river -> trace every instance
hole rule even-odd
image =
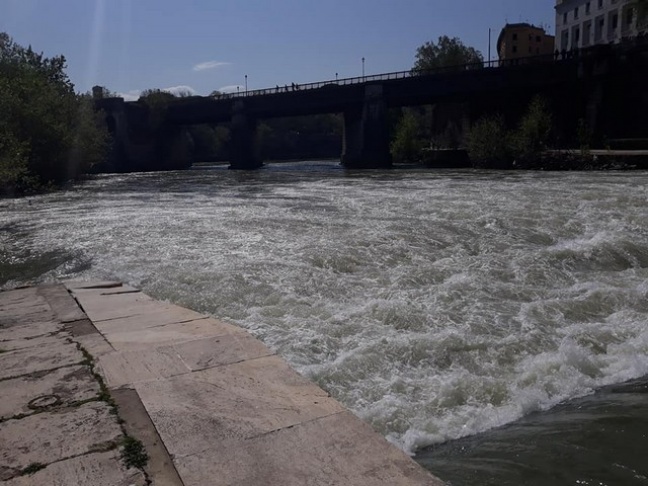
[[[146,293],[244,326],[398,446],[452,485],[557,484],[605,485],[648,484],[648,378],[648,172],[592,172],[566,173],[408,170],[348,172],[330,161],[271,165],[253,173],[229,171],[223,166],[181,172],[99,176],[57,193],[0,202],[0,285],[4,288],[65,278],[121,280],[143,289]]]

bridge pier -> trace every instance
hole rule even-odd
[[[167,170],[177,170],[189,168],[191,164],[187,131],[184,127],[162,122],[155,123],[151,121],[151,113],[148,107],[133,103],[125,103],[124,98],[106,98],[95,100],[95,108],[104,111],[106,124],[112,140],[112,147],[105,161],[92,168],[96,172],[120,173]]]
[[[373,84],[365,87],[364,102],[361,108],[352,108],[344,112],[344,131],[343,150],[341,161],[343,166],[353,169],[364,169],[391,168],[390,144],[386,104],[383,95],[383,85]]]
[[[245,111],[245,107],[243,101],[235,101],[232,111],[231,130],[230,157],[230,164],[229,168],[233,170],[252,170],[260,168],[263,164],[258,153],[258,147],[256,139],[257,120],[249,116]]]

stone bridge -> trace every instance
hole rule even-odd
[[[422,73],[403,72],[229,94],[216,97],[192,97],[175,100],[167,107],[162,141],[168,146],[162,153],[169,157],[175,156],[172,140],[182,132],[177,128],[189,125],[228,123],[231,130],[230,167],[234,169],[255,169],[262,165],[255,143],[257,121],[269,118],[328,113],[342,113],[344,120],[342,164],[349,168],[385,168],[391,165],[389,146],[388,108],[421,105],[460,105],[461,121],[468,125],[483,114],[498,112],[513,120],[521,115],[534,95],[542,94],[550,98],[558,132],[574,130],[580,118],[598,135],[629,137],[633,130],[648,133],[646,82],[648,67],[648,50],[646,45],[635,42],[628,46],[598,46],[565,59],[557,59],[552,56],[523,59],[515,65],[488,67],[469,65]],[[131,153],[136,139],[144,133],[150,117],[143,102],[125,103],[120,99],[99,100],[97,105],[105,110],[121,156],[133,158],[161,157],[152,153]],[[141,161],[144,165],[164,169],[182,166],[172,161]]]

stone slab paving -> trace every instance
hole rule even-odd
[[[180,307],[155,301],[134,289],[114,283],[66,282],[67,286],[106,342],[96,338],[88,343],[101,353],[96,359],[98,369],[115,395],[126,394],[149,418],[159,439],[151,439],[153,448],[160,438],[184,486],[236,485],[245,486],[301,486],[338,485],[353,486],[442,485],[439,481],[343,407],[327,393],[297,373],[283,360],[244,330]]]
[[[83,354],[79,351],[74,343],[67,342],[63,339],[59,339],[58,342],[50,344],[47,346],[25,348],[0,354],[0,379],[4,379],[62,367],[81,363],[84,359]]]
[[[122,431],[106,403],[100,402],[91,402],[82,406],[60,410],[56,412],[37,414],[17,420],[5,421],[0,428],[0,463],[7,469],[16,473],[34,463],[47,464],[82,455],[94,450],[104,450],[117,444],[122,436]]]
[[[143,349],[148,348],[153,345],[160,346],[214,336],[225,336],[233,334],[242,335],[248,335],[245,331],[238,327],[205,317],[201,319],[186,322],[159,324],[144,328],[130,326],[122,329],[110,327],[116,321],[107,321],[98,327],[114,348],[121,351]],[[150,331],[154,328],[154,333]]]
[[[0,484],[10,486],[22,485],[39,486],[51,485],[144,486],[147,478],[142,471],[125,467],[120,457],[120,445],[125,437],[115,414],[107,402],[99,401],[101,388],[86,357],[77,347],[74,337],[75,332],[82,333],[94,328],[63,286],[59,285],[0,292]]]
[[[56,316],[58,321],[61,323],[69,323],[71,322],[85,319],[86,317],[82,310],[77,306],[70,305],[70,296],[64,286],[60,285],[49,285],[38,287],[38,295],[44,298]]]
[[[1,483],[4,486],[145,486],[146,482],[145,478],[140,471],[126,468],[121,464],[118,451],[108,451],[82,456],[60,462],[54,463],[32,475],[23,476]]]
[[[18,342],[11,346],[6,343],[18,340],[29,340],[41,337],[51,336],[60,332],[61,328],[56,325],[58,324],[51,316],[48,320],[36,320],[31,324],[19,324],[4,328],[0,326],[0,349],[5,349],[23,347],[32,347],[30,346],[20,346]]]
[[[35,323],[52,321],[54,314],[44,298],[38,294],[37,288],[27,288],[3,293],[3,297],[0,301],[0,330],[10,327],[18,326],[24,324],[30,326]]]
[[[171,454],[175,457],[190,455],[211,448],[224,441],[235,442],[244,449],[247,439],[345,411],[343,407],[324,391],[296,373],[280,358],[272,356],[189,374],[166,380],[152,381],[136,385],[136,389]]]
[[[100,392],[100,387],[87,366],[70,366],[34,374],[26,375],[19,378],[4,380],[0,381],[0,420],[9,418],[19,415],[27,415],[40,412],[37,401],[38,397],[53,396],[58,405],[69,406],[97,397]]]
[[[416,463],[374,432],[371,428],[349,412],[343,412],[316,420],[304,422],[293,427],[254,437],[243,442],[235,440],[224,440],[213,443],[213,447],[189,456],[175,458],[176,466],[183,479],[185,486],[203,486],[205,477],[215,478],[207,484],[222,486],[260,485],[305,486],[374,486],[379,485],[402,486],[441,485],[440,481],[434,479]]]

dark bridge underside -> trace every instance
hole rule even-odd
[[[222,99],[196,97],[180,100],[169,107],[168,119],[172,124],[185,125],[203,123],[231,122],[233,148],[230,161],[232,168],[251,169],[259,167],[261,163],[254,150],[254,133],[258,119],[328,113],[340,113],[344,115],[343,165],[353,168],[382,168],[391,166],[387,109],[402,106],[432,104],[442,101],[465,101],[492,96],[510,96],[522,89],[525,93],[566,88],[577,80],[578,62],[565,61],[503,68],[486,68],[426,76],[420,76],[347,85],[328,84],[316,89],[282,91],[260,96],[240,96]]]
[[[579,119],[585,120],[596,136],[625,137],[648,128],[645,89],[648,76],[648,49],[640,42],[628,47],[600,46],[576,57],[562,60],[545,59],[541,62],[494,68],[465,69],[452,72],[402,77],[398,79],[382,79],[346,84],[332,82],[303,89],[266,90],[262,93],[228,95],[222,98],[194,97],[173,101],[166,110],[165,131],[151,132],[148,111],[145,104],[106,99],[99,105],[110,116],[117,146],[135,162],[130,165],[152,171],[163,153],[167,157],[161,168],[181,168],[171,160],[181,152],[180,131],[185,125],[229,123],[231,135],[230,152],[230,168],[253,169],[261,165],[256,148],[256,127],[259,119],[330,113],[342,113],[344,117],[343,165],[354,168],[387,167],[391,165],[389,146],[388,108],[404,106],[456,104],[461,106],[461,123],[474,121],[485,114],[499,112],[513,120],[517,119],[534,94],[544,94],[552,103],[557,131],[574,130]],[[152,143],[155,136],[165,142]],[[158,150],[146,150],[155,144]]]
[[[371,82],[365,84],[343,85],[330,84],[317,89],[282,92],[260,96],[238,97],[219,100],[206,97],[196,97],[179,100],[169,108],[169,121],[178,124],[219,123],[231,121],[234,103],[243,101],[247,115],[258,119],[328,113],[342,113],[364,106],[366,86],[382,85],[382,96],[387,107],[397,107],[429,104],[451,100],[464,100],[473,96],[483,96],[504,91],[527,90],[548,90],[577,81],[578,61],[567,61],[508,67],[478,69],[460,72]]]

